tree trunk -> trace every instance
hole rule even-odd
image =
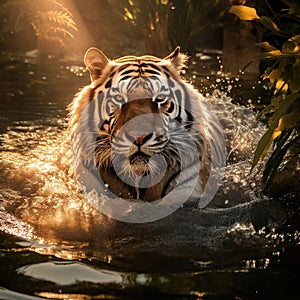
[[[223,53],[223,65],[224,71],[230,73],[231,76],[239,75],[242,70],[244,71],[243,77],[249,79],[256,79],[259,75],[259,61],[254,59],[260,54],[259,50],[254,44],[261,41],[262,34],[262,30],[257,21],[246,21],[240,20],[236,15],[230,15],[228,20],[224,28]],[[251,2],[247,1],[245,5],[254,6],[254,1]],[[253,60],[254,61],[244,70],[245,66]]]

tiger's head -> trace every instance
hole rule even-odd
[[[139,199],[149,201],[157,200],[170,192],[178,182],[178,177],[183,170],[187,170],[185,181],[196,176],[188,171],[197,164],[197,173],[199,183],[196,189],[201,191],[207,182],[210,157],[209,140],[211,136],[211,121],[203,103],[204,99],[194,88],[180,77],[180,72],[188,58],[177,47],[171,54],[162,59],[152,56],[127,56],[114,60],[110,60],[99,50],[91,47],[86,53],[84,60],[91,76],[91,84],[83,88],[79,94],[74,98],[70,111],[70,132],[76,164],[83,164],[88,167],[96,168],[103,181],[115,195],[128,199]]]

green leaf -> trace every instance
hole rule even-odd
[[[282,47],[282,52],[285,53],[289,53],[294,52],[294,50],[296,46],[295,42],[292,41],[292,40],[289,40],[285,41]]]
[[[229,9],[229,13],[231,13],[237,16],[242,20],[249,21],[257,19],[259,19],[259,16],[258,16],[256,11],[255,8],[250,7],[242,5],[234,5]]]
[[[268,29],[274,33],[278,35],[280,32],[280,31],[276,24],[269,18],[265,16],[263,16],[259,18],[260,23]]]
[[[300,14],[300,4],[298,0],[282,0],[282,2],[283,2],[289,6],[289,13],[294,14]]]
[[[295,101],[295,100],[299,98],[300,94],[298,93],[292,93],[294,94],[289,94],[278,106],[278,107],[273,116],[275,120],[276,118],[278,124],[279,119],[284,115]]]
[[[287,114],[283,116],[282,117],[278,125],[277,130],[278,130],[282,131],[286,129],[293,128],[299,121],[300,112],[294,112]]]
[[[295,41],[296,43],[300,44],[300,35],[296,35],[292,37],[291,36],[291,40]]]
[[[283,160],[287,152],[291,146],[295,143],[297,139],[292,140],[292,141],[285,145],[284,144],[286,143],[293,131],[294,130],[289,130],[285,132],[285,133],[279,144],[277,146],[275,150],[272,154],[267,163],[265,169],[263,173],[263,181],[267,183],[267,187],[273,179],[275,175],[277,172],[279,166]]]
[[[271,84],[275,84],[273,83],[276,82],[281,78],[281,73],[279,69],[278,68],[274,68],[269,74],[270,75],[266,75],[262,78],[264,79],[268,78]]]
[[[256,46],[265,50],[269,52],[272,51],[276,50],[278,49],[270,44],[268,43],[270,42],[260,42],[262,43],[257,43],[255,44]]]
[[[272,58],[277,57],[282,55],[281,51],[279,50],[275,50],[271,51],[262,53],[259,55],[258,56],[259,59]]]
[[[287,96],[285,100],[280,103],[277,109],[272,117],[272,121],[269,128],[263,136],[258,143],[254,156],[253,162],[252,165],[252,170],[257,163],[258,163],[259,159],[265,155],[270,146],[273,141],[278,135],[274,135],[276,129],[278,125],[280,118],[284,115],[299,96],[299,93],[294,93],[296,94],[291,94]]]
[[[292,92],[295,93],[300,91],[300,77],[298,77],[296,78],[291,80],[291,83],[290,81],[289,86]]]

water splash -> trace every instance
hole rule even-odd
[[[115,222],[101,215],[89,206],[69,172],[69,163],[67,139],[63,120],[59,119],[60,127],[54,126],[47,127],[36,124],[28,123],[16,124],[10,127],[6,133],[2,135],[2,151],[6,153],[1,162],[1,168],[4,173],[1,183],[3,187],[0,198],[4,208],[0,215],[5,221],[11,215],[11,222],[1,222],[0,229],[26,239],[31,239],[35,236],[45,237],[45,242],[58,243],[63,240],[84,241],[99,241],[116,231]],[[231,103],[231,99],[218,90],[207,98],[224,127],[228,149],[227,165],[225,177],[217,195],[206,211],[193,211],[191,221],[184,221],[184,226],[191,227],[199,226],[211,230],[216,226],[230,226],[240,219],[251,223],[252,214],[251,209],[260,206],[256,204],[265,201],[261,195],[260,178],[260,165],[250,174],[252,156],[258,141],[265,129],[263,125],[257,123],[255,115],[251,110]],[[262,225],[267,225],[270,219],[280,216],[278,220],[279,224],[282,218],[281,211],[275,216],[267,215]],[[167,226],[168,221],[163,221],[151,227],[150,231],[161,226]],[[195,222],[195,217],[207,219],[207,222]],[[187,214],[183,209],[179,216],[169,217],[175,219],[182,218],[181,214]],[[220,236],[221,241],[227,233],[227,228]],[[192,234],[191,239],[195,238],[196,234]],[[23,232],[30,232],[29,236]],[[18,231],[14,228],[24,229]]]
[[[70,173],[66,126],[62,105],[57,105],[47,97],[46,103],[38,104],[46,108],[43,114],[36,110],[25,113],[26,121],[15,121],[2,131],[0,148],[2,155],[0,162],[1,179],[0,202],[0,230],[28,241],[28,245],[20,245],[21,250],[27,249],[40,254],[57,256],[65,260],[80,259],[94,259],[124,266],[124,258],[131,263],[137,261],[139,256],[144,263],[144,255],[150,250],[157,254],[150,259],[147,267],[151,268],[151,261],[155,262],[158,254],[163,255],[191,259],[189,266],[202,262],[212,261],[216,265],[216,258],[211,251],[228,249],[234,250],[250,247],[264,251],[266,245],[278,245],[281,240],[278,227],[286,221],[286,214],[279,203],[261,194],[261,164],[250,174],[252,158],[257,143],[265,130],[264,126],[258,123],[252,110],[232,103],[232,99],[226,95],[239,88],[241,83],[239,78],[229,78],[221,71],[212,73],[207,67],[204,79],[206,88],[198,82],[200,73],[194,72],[192,79],[205,95],[208,102],[212,105],[224,128],[228,150],[226,172],[222,185],[210,206],[203,210],[187,205],[174,214],[158,222],[147,224],[125,226],[100,214],[91,207],[84,197]],[[44,90],[46,83],[51,81],[51,75],[30,69],[31,75],[37,77]],[[85,75],[82,66],[71,66],[62,70],[70,72],[78,79]],[[241,268],[253,267],[253,262],[245,262]],[[58,76],[56,71],[52,86],[56,86]],[[74,93],[74,86],[80,86],[72,83],[70,95]],[[28,97],[28,90],[24,87],[22,94]],[[300,238],[296,234],[289,238],[296,240]],[[16,120],[21,116],[13,110]],[[66,97],[66,86],[61,93]],[[58,79],[69,78],[63,75]]]

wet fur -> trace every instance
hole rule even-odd
[[[170,192],[177,182],[176,180],[182,164],[179,159],[178,149],[186,154],[186,161],[182,163],[188,169],[191,163],[190,159],[192,155],[188,139],[192,139],[198,149],[198,154],[201,160],[201,164],[199,172],[199,183],[194,192],[196,196],[201,195],[209,174],[210,156],[210,150],[209,141],[217,142],[220,135],[220,129],[215,119],[211,118],[206,108],[205,99],[189,84],[180,78],[179,71],[184,67],[187,57],[179,52],[179,48],[163,59],[151,56],[144,56],[140,57],[130,56],[123,57],[114,61],[109,60],[100,50],[93,48],[86,53],[85,62],[90,71],[91,77],[91,84],[83,88],[75,97],[70,107],[69,131],[73,147],[73,154],[75,158],[75,173],[77,164],[82,163],[88,167],[96,162],[98,171],[103,181],[109,185],[109,189],[116,195],[123,198],[134,199],[138,198],[145,201],[151,201],[159,199]],[[192,123],[183,123],[183,130],[169,130],[170,141],[161,154],[165,157],[167,164],[167,172],[157,184],[143,189],[137,189],[138,181],[134,187],[123,182],[115,172],[112,166],[113,159],[112,154],[112,135],[104,131],[99,133],[96,125],[91,129],[91,120],[95,120],[100,117],[96,115],[98,107],[94,99],[95,95],[103,86],[107,86],[113,82],[115,74],[128,65],[141,64],[148,64],[155,67],[153,72],[160,72],[174,81],[184,86],[188,95],[189,109],[194,119]],[[130,119],[126,114],[137,116],[147,113],[154,113],[150,103],[143,105],[134,102],[129,105],[129,111],[125,111],[124,106],[115,112],[115,132]],[[125,163],[123,173],[134,181],[134,174],[127,168]],[[157,167],[149,164],[149,172],[156,176]],[[142,78],[149,70],[141,68],[139,71]],[[168,109],[167,105],[157,113],[163,114]],[[189,130],[190,136],[186,137],[185,127]],[[147,172],[141,169],[139,176]],[[91,111],[91,103],[93,104],[95,109]]]

